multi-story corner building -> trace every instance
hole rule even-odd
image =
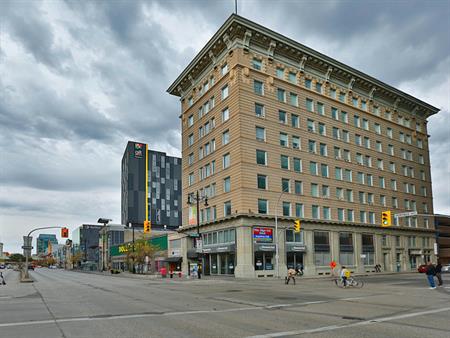
[[[450,264],[450,215],[435,215],[435,223],[437,235],[437,248],[439,260],[442,264]]]
[[[51,234],[39,234],[39,235],[36,240],[36,254],[38,255],[43,254],[41,255],[48,254],[48,253],[52,246],[57,245],[58,243],[56,236],[57,235]]]
[[[73,253],[81,253],[82,260],[84,263],[88,263],[94,266],[98,266],[99,258],[100,255],[99,250],[99,232],[103,226],[95,224],[83,224],[74,230],[72,236],[72,243]]]
[[[182,215],[181,210],[181,159],[176,157],[168,156],[163,152],[149,150],[147,144],[129,141],[126,147],[122,160],[122,164],[121,185],[122,189],[121,206],[121,220],[122,224],[127,225],[131,223],[135,226],[142,226],[145,220],[151,221],[152,228],[159,229],[165,226],[168,230],[178,228],[181,224]]]
[[[202,258],[205,274],[234,274],[238,276],[269,276],[285,273],[287,267],[304,264],[306,274],[329,274],[331,260],[359,272],[374,271],[374,266],[379,263],[384,271],[408,271],[433,254],[434,234],[433,208],[427,128],[427,118],[437,113],[438,109],[385,83],[262,26],[233,14],[214,35],[169,88],[167,92],[181,98],[183,177],[183,233],[195,232],[195,219],[189,221],[187,196],[198,192],[209,197],[207,207],[200,205],[201,232],[203,240]],[[390,209],[393,214],[417,210],[419,217],[392,219],[393,227],[381,228],[381,212]],[[294,219],[301,219],[302,229],[300,233],[292,232]],[[278,236],[279,270],[276,265],[276,242]],[[275,235],[275,215],[278,215],[278,233]]]

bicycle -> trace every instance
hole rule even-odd
[[[358,281],[353,278],[354,277],[348,277],[346,283],[346,287],[362,288],[364,286],[364,282],[360,280]],[[344,288],[344,286],[342,278],[337,278],[333,280],[335,281],[334,282],[337,287]]]

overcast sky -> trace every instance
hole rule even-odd
[[[165,0],[161,1],[2,1],[0,6],[0,238],[7,251],[20,251],[22,236],[33,227],[59,225],[74,229],[82,223],[95,223],[98,217],[109,217],[120,223],[120,169],[121,159],[127,140],[135,140],[148,143],[150,148],[180,156],[179,98],[167,94],[165,90],[234,10],[234,0],[212,1]],[[440,113],[429,119],[430,145],[435,213],[450,213],[450,2],[446,0],[424,1],[259,1],[239,0],[239,14],[317,50],[400,89],[441,109]]]

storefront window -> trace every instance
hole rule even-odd
[[[255,252],[255,270],[272,270],[274,269],[273,264],[273,253],[271,252]]]
[[[374,265],[375,257],[375,251],[374,246],[373,235],[363,234],[362,237],[362,253],[361,257],[364,265]]]
[[[216,274],[218,273],[218,269],[217,254],[212,254],[211,253],[210,258],[211,274]]]
[[[346,232],[341,232],[343,233],[339,233],[339,243],[340,247],[339,262],[340,264],[345,266],[348,265],[354,265],[354,252],[353,246],[352,233]]]
[[[303,253],[299,252],[288,252],[287,255],[287,259],[286,261],[288,270],[289,269],[292,269],[299,268],[299,270],[302,265],[303,267]]]
[[[314,231],[314,239],[315,261],[315,266],[326,266],[330,263],[331,259],[329,240],[329,233],[321,231]]]

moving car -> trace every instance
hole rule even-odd
[[[427,265],[425,264],[423,264],[418,267],[418,272],[421,273],[425,273],[427,268]]]
[[[442,268],[442,273],[450,273],[450,264],[446,264],[448,265],[443,265]]]
[[[5,269],[5,264],[0,264],[0,269]]]

